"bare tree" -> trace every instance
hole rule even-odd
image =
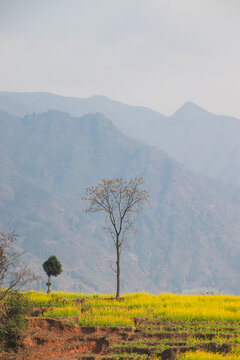
[[[101,211],[106,212],[106,225],[104,229],[110,234],[116,249],[116,267],[111,266],[113,271],[115,271],[117,278],[117,284],[116,297],[118,298],[120,294],[120,256],[126,241],[126,235],[128,231],[133,230],[136,217],[142,209],[145,202],[149,202],[149,193],[145,190],[141,189],[141,187],[144,183],[142,178],[136,178],[127,182],[120,178],[119,179],[113,180],[103,179],[101,183],[95,186],[90,187],[86,189],[85,197],[83,199],[89,201],[89,206],[83,211],[93,213]]]
[[[18,251],[15,247],[15,243],[18,239],[18,238],[15,232],[0,232],[0,301],[4,298],[11,289],[19,289],[27,283],[31,281],[37,280],[40,278],[32,272],[28,267],[22,264],[21,258],[25,251]]]

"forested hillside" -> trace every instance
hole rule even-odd
[[[92,216],[82,213],[84,205],[81,199],[86,186],[98,183],[103,178],[125,177],[126,179],[143,176],[151,198],[151,205],[139,216],[136,226],[138,232],[129,236],[129,246],[122,255],[122,291],[146,290],[154,292],[168,291],[179,292],[205,288],[237,293],[240,285],[239,274],[240,242],[239,244],[240,193],[237,189],[193,174],[165,153],[126,137],[103,114],[91,114],[78,118],[56,111],[50,111],[42,114],[28,115],[22,118],[15,117],[2,112],[0,118],[1,143],[0,148],[0,226],[2,230],[15,229],[21,237],[21,247],[29,251],[29,260],[41,269],[41,264],[52,254],[56,255],[63,265],[63,274],[54,282],[58,288],[89,291],[115,291],[115,278],[109,266],[109,259],[115,259],[114,249],[111,241],[102,229],[104,225],[104,219],[100,214]]]

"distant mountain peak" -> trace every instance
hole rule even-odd
[[[187,116],[191,115],[192,116],[198,114],[208,114],[209,112],[203,108],[196,104],[190,101],[186,102],[173,114],[173,117],[181,115],[182,116]]]
[[[111,126],[117,129],[115,125],[113,123],[106,115],[101,112],[95,112],[97,113],[92,113],[86,114],[81,117],[81,119],[84,119],[89,121],[93,121],[95,123],[101,123],[106,125]]]

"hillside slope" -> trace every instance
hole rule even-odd
[[[78,118],[56,111],[50,111],[46,113],[29,115],[22,118],[0,113],[1,150],[0,157],[1,170],[0,177],[0,226],[3,230],[14,229],[21,235],[21,246],[29,252],[40,266],[47,257],[54,254],[62,261],[64,272],[55,283],[57,287],[72,290],[95,291],[114,291],[115,278],[109,267],[109,259],[114,259],[114,252],[111,241],[103,231],[104,219],[101,214],[92,216],[81,213],[85,205],[81,200],[85,187],[99,182],[103,178],[107,178],[143,176],[151,198],[151,206],[140,215],[137,222],[138,233],[129,236],[129,247],[122,256],[122,291],[172,291],[177,292],[208,288],[238,293],[240,283],[239,274],[239,264],[240,246],[239,240],[240,194],[239,190],[193,174],[165,153],[126,137],[103,114],[91,114]]]

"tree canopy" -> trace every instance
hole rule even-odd
[[[55,276],[55,277],[62,273],[62,266],[60,262],[56,257],[57,256],[51,255],[43,264],[43,268],[46,273],[48,277]]]

